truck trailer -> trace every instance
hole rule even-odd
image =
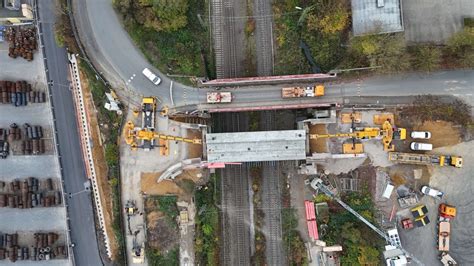
[[[207,95],[207,103],[230,103],[232,100],[232,96],[231,92],[208,92]]]
[[[447,166],[451,166],[455,167],[460,168],[462,167],[463,161],[462,157],[458,156],[435,155],[427,154],[407,153],[393,152],[389,152],[389,160],[401,163],[410,164],[430,165]]]
[[[440,221],[438,227],[438,250],[444,252],[448,252],[449,250],[450,230],[450,223],[446,221]]]
[[[319,97],[324,95],[325,89],[323,85],[315,85],[317,86],[297,87],[288,87],[282,88],[282,98],[291,98],[310,97]]]

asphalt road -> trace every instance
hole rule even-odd
[[[39,22],[44,47],[44,51],[49,77],[53,82],[51,89],[52,95],[53,113],[55,118],[57,134],[58,150],[63,171],[62,172],[65,185],[66,193],[76,193],[84,190],[84,184],[87,180],[83,162],[73,102],[73,97],[69,88],[68,73],[68,61],[65,49],[59,48],[56,44],[54,36],[55,0],[39,0]],[[103,264],[99,254],[96,235],[91,195],[88,193],[79,193],[68,200],[68,214],[70,219],[71,241],[75,244],[74,251],[74,257],[76,265],[101,265]]]
[[[170,92],[171,80],[148,63],[146,59],[134,45],[128,34],[123,28],[110,0],[86,0],[82,1],[74,1],[75,18],[82,41],[86,47],[90,57],[98,64],[108,79],[115,81],[115,85],[124,86],[128,89],[142,95],[156,95],[167,105],[174,106],[192,105],[205,102],[205,93],[208,89],[197,89],[173,82],[173,101],[171,101]],[[327,96],[341,97],[360,96],[394,96],[428,94],[448,94],[460,97],[472,104],[474,103],[474,70],[457,70],[439,72],[428,74],[410,74],[386,76],[380,76],[347,83],[330,85],[327,90]],[[275,102],[275,104],[290,101],[281,99],[280,86],[250,86],[231,89],[234,94],[235,103]],[[159,86],[154,86],[140,73],[144,67],[148,67],[160,75],[163,81]],[[312,101],[326,101],[323,99],[312,99]]]

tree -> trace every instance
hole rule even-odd
[[[133,18],[134,21],[144,26],[144,27],[158,31],[170,32],[175,31],[187,25],[187,22],[188,0],[140,0],[136,1],[126,0],[114,0],[114,6],[127,18]]]
[[[316,30],[321,32],[325,34],[331,34],[342,31],[347,27],[349,20],[349,13],[347,9],[341,1],[321,1],[315,5],[317,6],[312,13],[309,14],[307,18],[307,24],[308,30],[312,31]]]
[[[374,266],[379,264],[379,259],[380,253],[377,249],[373,248],[375,247],[365,246],[364,245],[359,247],[359,251],[358,262],[362,265]]]
[[[402,34],[375,34],[369,35],[354,37],[350,40],[351,47],[351,52],[360,57],[365,57],[370,62],[370,66],[374,67],[376,66],[380,67],[380,71],[385,72],[397,72],[407,70],[410,66],[410,57],[406,52],[406,47],[404,38]]]
[[[441,61],[441,57],[442,55],[441,50],[431,46],[423,46],[415,49],[415,51],[413,61],[413,67],[417,69],[430,72],[431,71],[432,71],[438,67]]]

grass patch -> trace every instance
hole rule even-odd
[[[266,238],[264,232],[262,231],[264,224],[265,212],[264,214],[262,203],[262,194],[261,190],[262,180],[262,168],[258,166],[250,168],[250,174],[252,179],[253,201],[254,212],[255,222],[255,252],[251,258],[252,265],[266,265],[266,254],[265,256],[266,248]]]
[[[195,199],[197,212],[196,219],[195,248],[195,261],[196,265],[219,265],[219,232],[220,228],[219,217],[219,211],[216,205],[216,200],[218,195],[216,188],[219,184],[220,179],[219,176],[214,174],[211,177],[209,182],[195,192]]]
[[[157,196],[155,199],[157,203],[158,207],[158,210],[164,214],[170,222],[172,222],[175,227],[176,225],[176,220],[175,220],[179,213],[178,214],[177,203],[177,196]]]
[[[179,265],[179,247],[175,247],[175,248],[168,252],[163,254],[158,250],[148,248],[146,254],[148,261],[149,265],[154,266],[168,266]]]

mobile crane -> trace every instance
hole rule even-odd
[[[382,128],[373,128],[369,127],[358,130],[354,127],[352,128],[352,132],[347,133],[327,134],[310,134],[310,139],[329,138],[344,138],[365,139],[382,138],[383,145],[385,151],[394,151],[394,146],[391,140],[396,139],[402,140],[406,139],[406,129],[402,128],[394,128],[391,123],[387,120],[382,124]]]
[[[325,194],[335,200],[343,207],[348,211],[355,216],[364,223],[370,228],[383,238],[394,247],[398,248],[405,256],[410,258],[419,265],[423,265],[419,260],[402,248],[399,242],[395,239],[374,225],[341,200],[332,191],[328,186],[324,185],[323,180],[319,178],[314,178],[310,184],[314,190],[323,192]]]
[[[158,133],[151,130],[140,128],[134,126],[133,122],[129,121],[126,125],[124,131],[124,135],[126,143],[131,146],[132,150],[136,150],[138,148],[143,148],[147,150],[151,149],[155,146],[154,143],[155,139],[161,140],[165,140],[178,141],[193,144],[202,144],[202,139],[193,139],[174,136]],[[140,146],[138,145],[137,140],[142,142]]]

